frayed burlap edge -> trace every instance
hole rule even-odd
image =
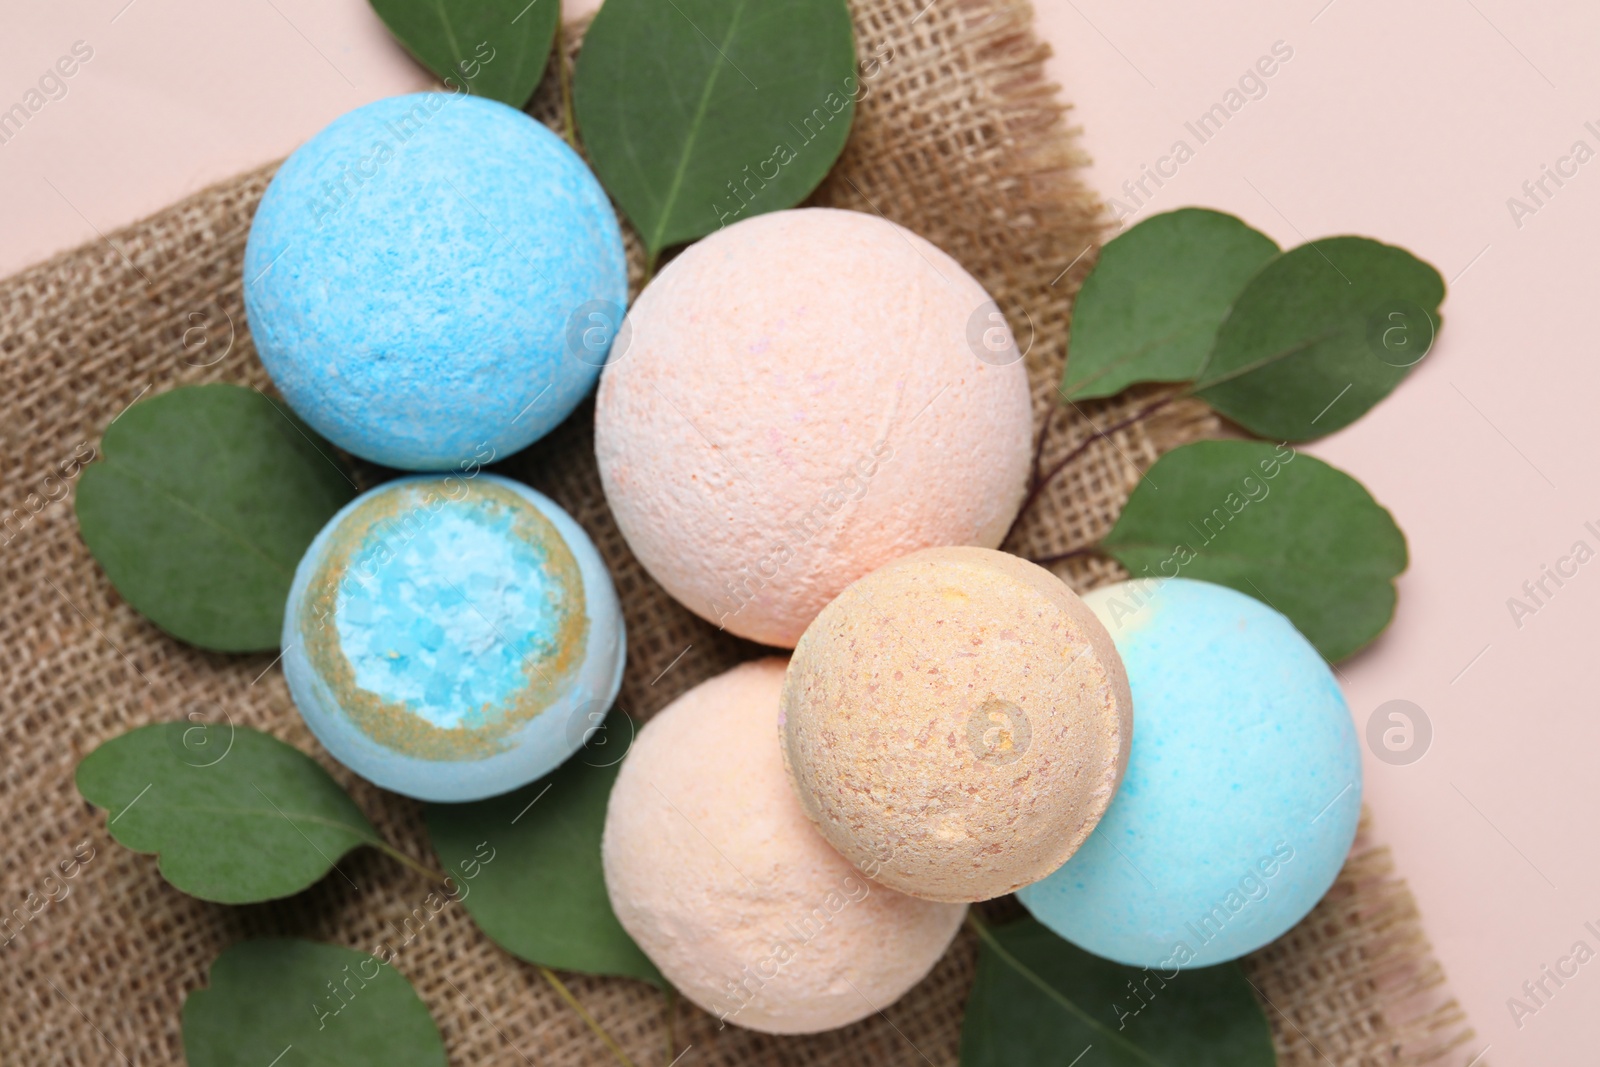
[[[330,761],[295,713],[272,656],[213,656],[168,639],[121,601],[82,546],[71,511],[71,483],[107,424],[136,399],[184,383],[227,380],[270,390],[245,330],[239,271],[249,218],[274,168],[266,167],[204,191],[147,220],[0,282],[0,370],[6,612],[0,617],[5,899],[12,918],[0,957],[0,1057],[7,1063],[181,1062],[180,1007],[224,947],[245,937],[291,934],[370,949],[416,916],[430,888],[402,867],[366,850],[340,861],[342,873],[291,899],[243,908],[202,904],[162,881],[153,859],[120,848],[72,784],[81,755],[129,727],[197,712],[266,730],[313,754],[347,786],[384,836],[415,857],[430,855],[417,804],[373,788]],[[854,7],[862,56],[894,50],[861,101],[849,147],[813,202],[879,213],[920,232],[955,256],[990,289],[1026,347],[1039,427],[1054,412],[1040,458],[1045,469],[1144,401],[1143,393],[1062,410],[1056,395],[1072,298],[1104,233],[1100,205],[1075,177],[1082,158],[1043,66],[1047,53],[1021,0],[858,0]],[[1245,964],[1268,1012],[1285,1065],[1432,1063],[1471,1037],[1424,939],[1414,904],[1387,857],[1362,837],[1333,890],[1304,923]],[[640,1064],[664,1064],[692,1045],[682,1064],[954,1064],[976,948],[967,934],[908,996],[852,1027],[808,1038],[774,1038],[728,1027],[681,1003],[669,1018],[660,995],[634,982],[569,976],[572,989]],[[433,914],[396,959],[438,1021],[454,1064],[608,1063],[607,1052],[529,967],[507,956],[480,934],[458,906]],[[621,706],[646,718],[683,690],[760,651],[701,622],[666,597],[633,560],[604,507],[590,445],[591,413],[586,409],[505,467],[561,502],[592,534],[613,572],[626,612],[631,651]],[[1088,444],[1014,532],[1007,548],[1036,557],[1092,544],[1108,529],[1142,472],[1165,450],[1220,430],[1205,408],[1190,402]],[[1078,557],[1058,569],[1080,590],[1122,576],[1113,563]],[[560,112],[553,72],[531,110],[549,122]]]

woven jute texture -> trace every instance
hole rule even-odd
[[[122,849],[72,784],[75,763],[100,742],[138,725],[199,713],[268,731],[316,756],[350,790],[384,836],[414,857],[431,857],[419,805],[370,786],[332,762],[298,718],[273,657],[205,654],[165,637],[120,600],[81,543],[72,511],[71,481],[108,423],[136,399],[185,383],[225,380],[270,390],[246,331],[239,274],[250,216],[272,173],[268,167],[205,191],[148,220],[0,282],[5,611],[0,612],[0,805],[6,945],[0,949],[0,1062],[26,1064],[181,1063],[180,1006],[224,947],[249,936],[304,936],[367,950],[412,916],[432,887],[396,863],[363,849],[308,892],[275,903],[232,908],[194,901],[162,881],[153,858]],[[1086,443],[1009,540],[1012,551],[1042,557],[1091,543],[1107,530],[1143,471],[1165,450],[1221,429],[1201,407],[1176,403],[1143,423],[1091,440],[1149,397],[1065,408],[1055,396],[1072,297],[1104,235],[1100,207],[1074,178],[1080,159],[1023,0],[856,0],[861,54],[888,56],[868,85],[847,150],[815,202],[879,213],[922,233],[956,257],[994,294],[1026,347],[1039,427],[1053,413],[1040,460],[1046,470]],[[1247,961],[1286,1065],[1434,1063],[1470,1038],[1387,855],[1361,839],[1333,891],[1295,931]],[[682,1067],[743,1064],[870,1065],[954,1064],[976,948],[965,932],[927,979],[900,1001],[848,1029],[806,1038],[774,1038],[726,1027],[680,1001],[669,1028],[663,997],[637,982],[566,976],[576,995],[640,1065],[663,1065],[690,1045]],[[532,968],[511,958],[482,936],[461,908],[447,905],[396,958],[437,1020],[454,1064],[563,1065],[610,1062],[608,1052]],[[687,688],[759,652],[679,608],[641,569],[622,541],[601,494],[591,443],[592,413],[583,408],[553,435],[502,467],[556,499],[590,532],[610,566],[625,608],[630,654],[620,706],[646,719]],[[1058,570],[1080,590],[1119,576],[1115,565],[1077,557]],[[531,110],[554,122],[558,96],[552,74]],[[76,854],[82,863],[72,881],[46,880]]]

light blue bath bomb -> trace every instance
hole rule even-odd
[[[1017,894],[1037,919],[1080,948],[1125,964],[1169,970],[1229,961],[1273,941],[1303,918],[1333,883],[1353,842],[1361,805],[1361,763],[1351,716],[1327,664],[1284,616],[1252,598],[1216,584],[1178,579],[1124,582],[1083,597],[1110,632],[1126,667],[1133,697],[1134,727],[1129,764],[1120,790],[1090,838],[1062,868]]]
[[[506,105],[457,93],[421,93],[376,101],[338,118],[293,154],[275,175],[254,216],[244,259],[245,303],[252,335],[265,367],[291,407],[327,439],[368,460],[405,470],[442,470],[515,452],[547,433],[571,412],[596,381],[626,301],[626,268],[619,226],[606,194],[580,158],[545,126]]]
[[[287,606],[282,640],[286,678],[295,703],[314,734],[335,758],[376,785],[422,800],[452,802],[478,799],[515,789],[548,773],[579,749],[610,707],[619,688],[625,655],[624,630],[614,586],[594,546],[580,527],[550,499],[508,478],[476,474],[403,478],[369,491],[347,505],[323,528],[297,567]]]

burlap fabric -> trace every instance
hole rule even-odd
[[[168,639],[121,602],[79,540],[69,483],[106,425],[136,398],[187,382],[223,380],[269,388],[245,329],[239,272],[250,215],[271,174],[269,167],[207,190],[146,221],[24,272],[0,285],[0,403],[4,403],[4,612],[0,614],[3,889],[12,939],[0,952],[0,1059],[9,1064],[181,1062],[180,1005],[227,944],[256,935],[298,935],[366,949],[413,913],[431,887],[402,866],[364,849],[341,864],[351,881],[332,876],[292,900],[239,908],[191,900],[159,878],[154,860],[119,847],[72,785],[75,763],[98,743],[132,727],[197,711],[266,730],[314,754],[347,786],[386,838],[415,857],[431,857],[418,805],[363,783],[327,758],[295,713],[274,657],[210,655]],[[1045,466],[1140,403],[1133,398],[1063,410],[1055,396],[1072,296],[1102,236],[1100,207],[1074,178],[1079,155],[1021,0],[857,0],[855,11],[863,55],[888,43],[894,50],[862,101],[847,151],[816,202],[881,213],[925,235],[962,261],[996,296],[1028,351],[1040,418],[1056,411],[1042,458]],[[1433,1063],[1470,1035],[1424,942],[1414,905],[1383,852],[1359,843],[1336,887],[1308,920],[1246,964],[1270,1016],[1285,1065]],[[857,1025],[818,1037],[777,1039],[727,1027],[681,1002],[669,1016],[662,996],[636,982],[568,976],[574,992],[640,1065],[684,1064],[953,1065],[976,946],[965,933],[931,975],[905,998]],[[447,907],[397,959],[438,1021],[454,1064],[608,1063],[608,1052],[532,969],[494,947],[458,906]],[[682,610],[637,566],[609,516],[598,484],[588,409],[506,467],[565,506],[591,533],[612,569],[625,608],[631,653],[620,704],[646,718],[688,687],[758,652]],[[1087,447],[1016,531],[1009,548],[1044,555],[1090,543],[1109,527],[1142,471],[1164,450],[1219,429],[1202,408],[1180,405]],[[1117,576],[1115,565],[1076,558],[1062,574],[1082,589]],[[553,121],[557,94],[549,77],[533,110]],[[45,881],[76,853],[82,862],[71,882]]]

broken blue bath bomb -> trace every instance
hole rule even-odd
[[[254,343],[272,380],[292,408],[329,441],[370,461],[406,470],[444,470],[508,455],[532,443],[560,423],[593,387],[626,304],[626,267],[619,225],[608,198],[583,161],[556,134],[518,110],[479,97],[439,92],[384,98],[341,116],[296,151],[276,173],[255,214],[245,253],[243,298]]]
[[[581,527],[548,498],[510,479],[475,472],[469,475],[416,476],[389,482],[354,499],[322,529],[297,567],[286,610],[282,643],[286,678],[295,703],[318,740],[345,766],[381,787],[422,800],[448,802],[476,800],[515,789],[548,773],[581,748],[616,698],[625,658],[625,633],[615,590],[597,551]]]
[[[1230,589],[1201,581],[1130,581],[1093,591],[1084,598],[1109,631],[1127,670],[1135,709],[1130,760],[1122,786],[1093,834],[1063,867],[1017,894],[1033,915],[1059,935],[1090,952],[1129,965],[1171,970],[1230,961],[1275,940],[1307,914],[1333,883],[1354,840],[1361,806],[1361,760],[1351,716],[1331,671],[1312,645],[1278,611]]]

